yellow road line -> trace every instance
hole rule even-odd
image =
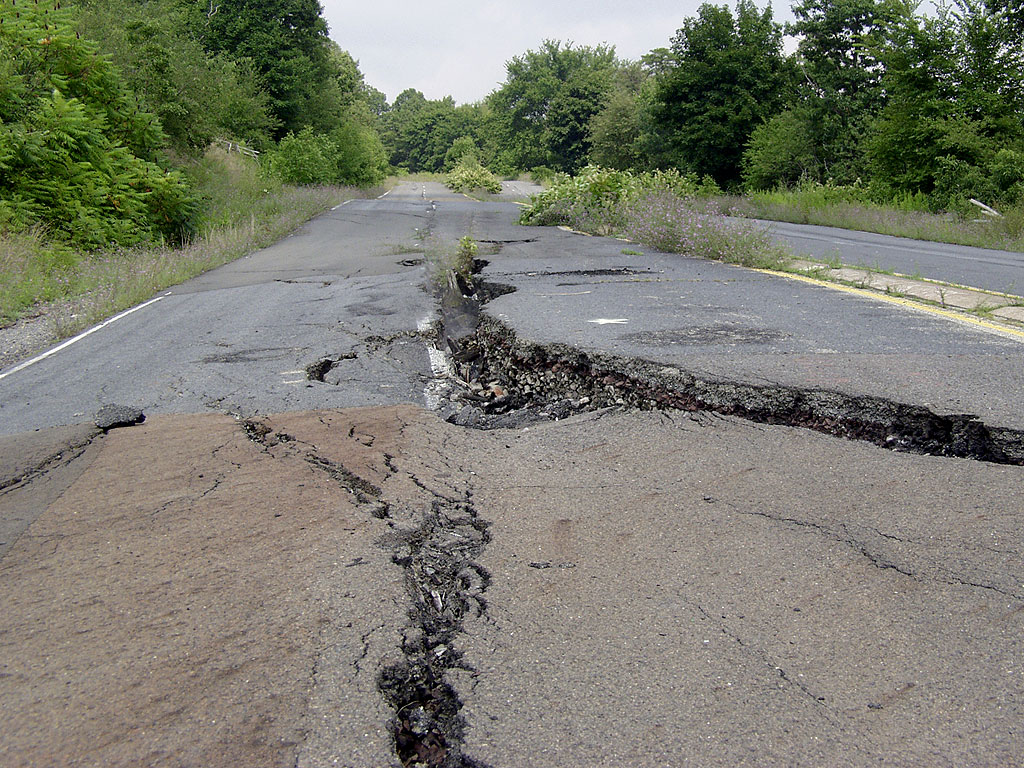
[[[924,311],[950,319],[967,323],[1013,337],[1017,340],[1024,341],[1024,331],[993,323],[971,315],[953,312],[926,304],[877,292],[813,278],[809,276],[773,270],[756,268],[752,271],[786,278],[887,302],[914,309]]]

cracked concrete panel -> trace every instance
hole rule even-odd
[[[376,691],[377,658],[400,642],[405,596],[400,577],[376,542],[386,526],[346,489],[300,455],[279,454],[250,439],[239,423],[226,416],[155,416],[143,425],[97,438],[99,454],[62,496],[47,507],[0,563],[0,588],[5,596],[0,628],[0,694],[6,711],[0,761],[5,765],[295,765],[324,765],[379,766],[393,764],[387,712]],[[274,423],[283,434],[307,417],[299,414]],[[338,442],[342,444],[351,424],[337,424]]]
[[[485,617],[468,617],[457,645],[465,668],[449,674],[464,705],[466,755],[490,765],[519,765],[524,754],[533,766],[590,766],[902,764],[1015,763],[1024,748],[1024,670],[1024,568],[1019,536],[1024,469],[972,461],[906,455],[792,428],[761,426],[729,418],[680,414],[606,413],[512,431],[494,430],[475,437],[472,494],[492,537],[478,562],[491,574]]]

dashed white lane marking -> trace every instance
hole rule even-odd
[[[164,294],[114,316],[47,351],[1,374],[0,380],[50,357],[119,320],[159,301],[171,294],[168,292]]]
[[[607,319],[609,318],[598,318],[587,321],[590,323],[599,325],[612,324],[628,324],[629,320],[625,318]]]

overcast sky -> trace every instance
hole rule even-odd
[[[694,16],[702,0],[420,0],[416,2],[383,0],[321,0],[332,38],[357,60],[368,84],[384,92],[390,102],[407,87],[422,91],[429,100],[451,95],[459,104],[480,101],[505,80],[505,62],[529,49],[537,49],[546,38],[590,46],[606,43],[613,45],[619,58],[636,59],[654,48],[666,46],[685,18]],[[775,20],[792,21],[789,2],[773,2]],[[762,8],[765,0],[754,0]]]

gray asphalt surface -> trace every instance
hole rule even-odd
[[[1024,577],[1019,536],[1024,470],[969,461],[902,455],[801,430],[769,428],[731,419],[635,413],[579,417],[514,433],[489,433],[472,452],[474,503],[491,525],[492,539],[480,561],[492,576],[485,615],[470,618],[458,644],[470,669],[450,673],[465,704],[467,754],[488,766],[633,766],[1020,765],[1024,738],[1024,643]]]
[[[928,407],[939,413],[971,413],[992,424],[1024,428],[1024,345],[1019,340],[927,312],[715,262],[669,254],[612,239],[588,237],[564,231],[513,225],[514,213],[495,206],[477,215],[475,227],[485,229],[501,248],[482,273],[485,279],[515,287],[516,291],[492,300],[485,311],[513,328],[522,338],[541,343],[567,343],[582,349],[661,362],[714,378],[758,384],[770,383],[870,395]],[[438,203],[446,221],[449,209],[460,212],[466,204],[452,200]]]
[[[107,327],[50,358],[0,380],[0,435],[86,421],[105,403],[137,406],[147,414],[216,411],[242,415],[323,407],[344,407],[401,402],[423,402],[423,389],[432,376],[426,348],[416,331],[434,315],[434,300],[425,286],[422,247],[416,228],[425,228],[431,217],[429,204],[416,189],[381,200],[356,200],[320,217],[278,244],[174,288],[159,301]],[[340,361],[325,383],[309,381],[304,368],[327,356]]]
[[[805,254],[818,259],[837,259],[844,264],[898,272],[961,285],[1017,295],[1024,293],[1024,254],[999,250],[952,245],[821,226],[759,221],[774,233],[776,240],[788,246],[797,255]]]
[[[451,687],[465,727],[419,745],[433,756],[459,753],[483,766],[1017,765],[1024,750],[1024,555],[1020,544],[1024,467],[899,453],[803,430],[704,414],[604,411],[488,432],[459,428],[423,407],[438,380],[420,330],[438,311],[419,258],[468,234],[480,242],[484,279],[516,288],[484,307],[526,340],[657,362],[729,381],[765,382],[883,396],[945,412],[971,412],[998,426],[1024,427],[1021,342],[922,312],[773,276],[553,229],[518,227],[513,204],[477,202],[419,182],[377,201],[352,201],[267,250],[174,289],[170,294],[46,359],[0,379],[0,697],[7,703],[0,764],[397,766],[388,722],[425,734],[444,685],[430,684],[424,698],[388,709],[377,682],[423,652]],[[140,407],[147,423],[104,435],[84,424],[108,402]],[[327,357],[325,382],[310,380],[304,368]]]

